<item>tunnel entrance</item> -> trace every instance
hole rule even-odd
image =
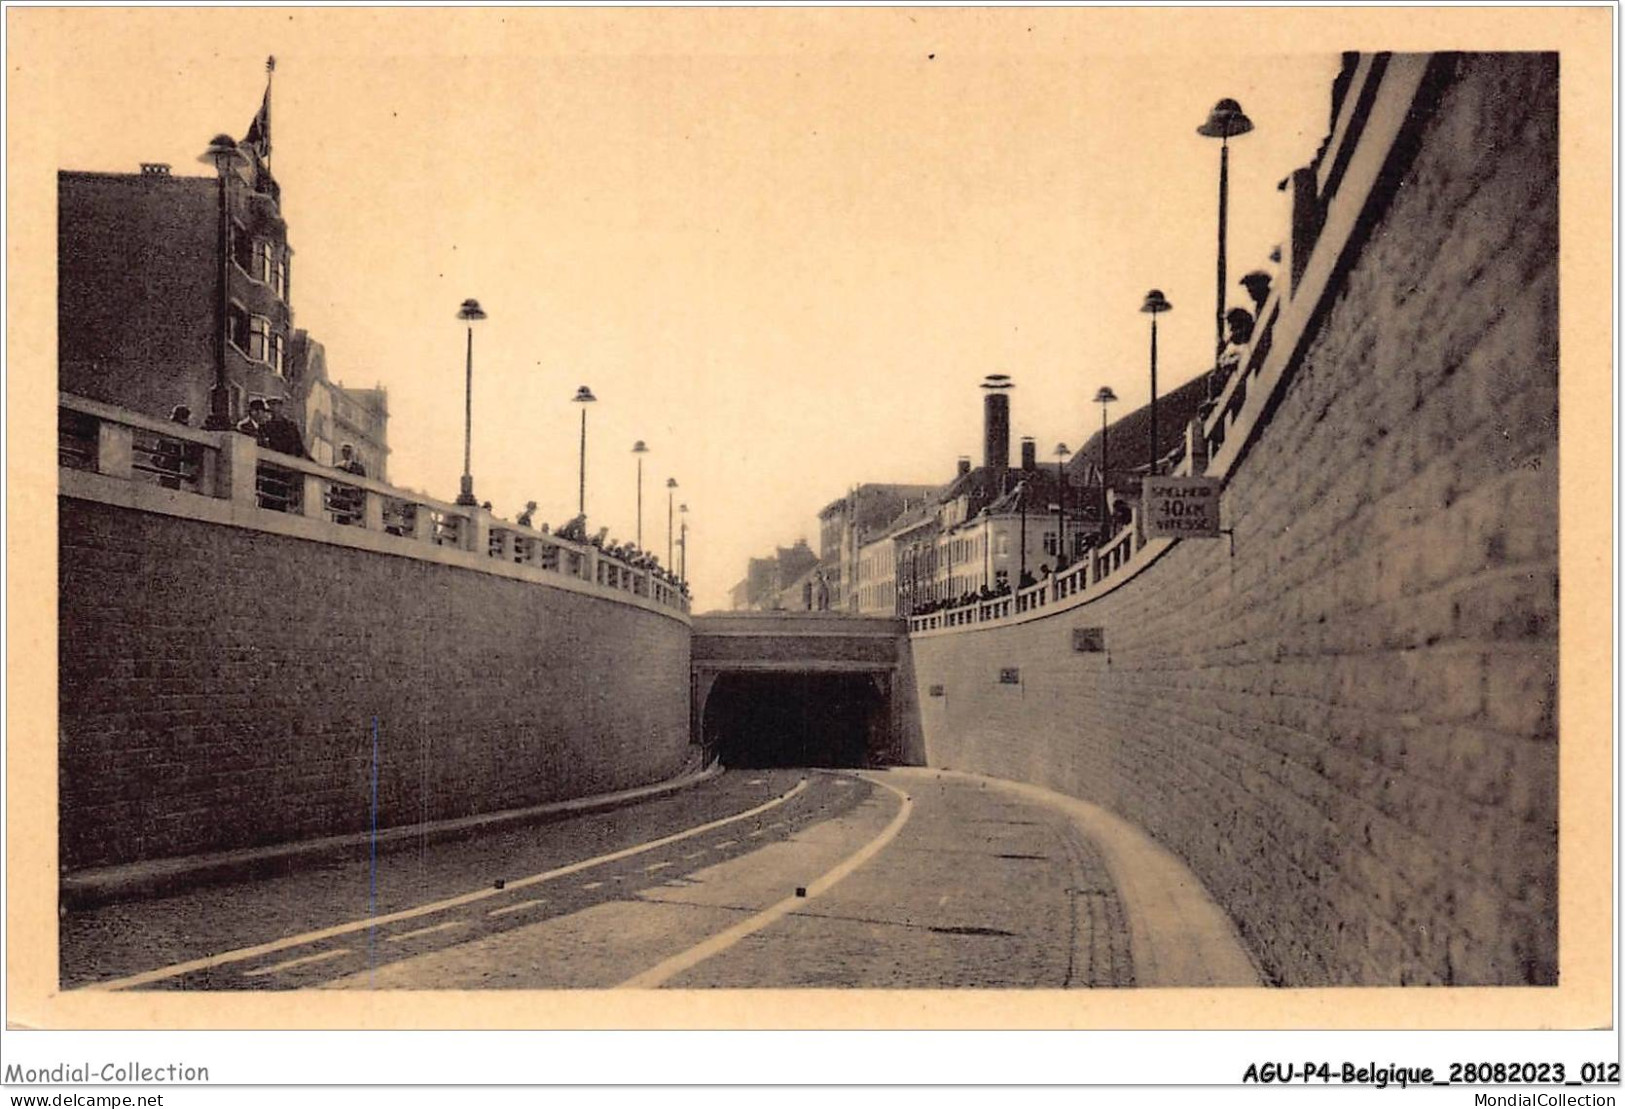
[[[705,702],[703,728],[706,742],[727,768],[810,767],[858,767],[870,762],[870,752],[883,750],[888,709],[873,679],[863,673],[735,673],[720,675]]]

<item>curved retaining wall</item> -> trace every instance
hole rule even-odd
[[[1101,804],[1136,822],[1185,859],[1235,919],[1269,975],[1280,984],[1549,983],[1556,982],[1557,344],[1556,60],[1548,55],[1472,56],[1433,70],[1433,104],[1399,179],[1389,174],[1370,234],[1293,363],[1275,407],[1228,478],[1222,510],[1235,542],[1181,540],[1100,597],[1038,618],[914,634],[912,644],[928,763],[1039,784]],[[1103,628],[1104,652],[1074,651],[1073,628]]]
[[[371,826],[375,777],[379,828],[487,812],[635,786],[672,777],[688,760],[689,625],[686,617],[598,595],[587,582],[571,590],[474,569],[63,495],[60,505],[60,844],[64,870],[363,831]],[[147,488],[143,494],[185,505],[223,502]]]

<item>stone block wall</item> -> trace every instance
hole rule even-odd
[[[914,635],[913,658],[929,763],[1033,782],[1103,804],[1139,824],[1187,861],[1232,915],[1271,979],[1289,985],[1540,984],[1556,982],[1558,514],[1557,433],[1557,61],[1549,55],[1483,55],[1458,59],[1402,178],[1271,416],[1227,484],[1222,508],[1235,542],[1186,540],[1102,599],[1028,623]],[[1073,627],[1103,627],[1106,652],[1074,652]],[[1000,683],[1005,668],[1019,669],[1019,684]]]
[[[450,566],[64,497],[60,503],[60,863],[73,869],[362,831],[371,826],[375,775],[379,828],[471,815],[630,787],[669,778],[688,760],[689,625],[670,616],[584,594]]]

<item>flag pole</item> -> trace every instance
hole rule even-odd
[[[269,55],[266,62],[267,84],[265,99],[267,120],[267,134],[265,138],[266,151],[264,160],[267,173],[271,173],[271,145],[269,141],[269,129],[270,101],[276,62],[274,55]]]

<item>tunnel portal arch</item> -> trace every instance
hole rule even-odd
[[[867,672],[778,671],[727,672],[716,675],[705,698],[700,724],[706,748],[728,768],[802,767],[858,767],[881,762],[889,745],[891,705],[888,675]]]

